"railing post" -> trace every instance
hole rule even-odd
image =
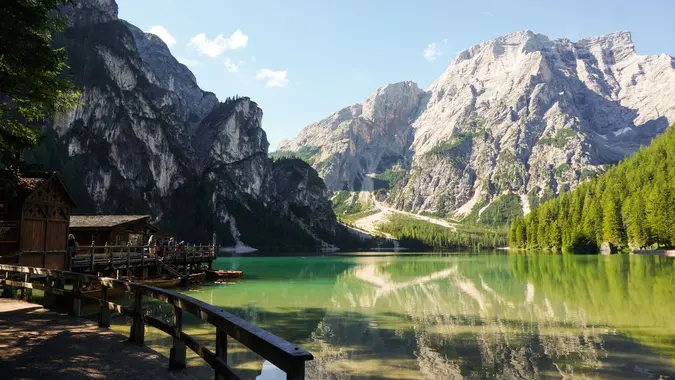
[[[170,351],[169,369],[182,369],[186,367],[186,347],[185,343],[181,341],[183,319],[182,310],[180,307],[174,305],[173,310],[173,327],[174,331],[173,342],[173,346]]]
[[[130,257],[131,253],[130,248],[131,247],[127,246],[127,280],[131,280],[131,264]]]
[[[26,300],[30,300],[32,297],[32,289],[30,288],[23,288],[24,293],[25,292],[24,296]],[[30,273],[26,273],[24,277],[24,282],[29,283],[31,282],[31,275]]]
[[[78,293],[80,293],[80,288],[81,284],[80,280],[74,280],[73,285],[73,291],[75,294],[73,294],[72,298],[70,314],[72,316],[79,317],[81,314],[81,299],[77,298],[76,295]]]
[[[90,249],[90,271],[93,272],[94,272],[94,264],[95,266],[94,259],[94,241],[92,241]]]
[[[145,249],[143,248],[141,248],[141,267],[145,268]],[[148,251],[149,253],[149,249],[148,247]]]
[[[108,288],[104,285],[102,285],[101,290],[101,299],[99,319],[98,322],[98,326],[105,328],[110,327],[110,323],[111,313],[109,307],[107,303],[108,299],[108,291],[107,293]]]
[[[216,254],[217,236],[215,230],[212,236],[212,249],[213,255],[215,258]]]
[[[8,285],[5,283],[3,287],[3,297],[13,299],[14,297],[14,290],[12,286]],[[8,280],[9,278],[9,271],[5,272],[5,280]]]
[[[225,331],[222,331],[219,327],[216,330],[216,356],[221,359],[222,359],[225,364],[227,364],[227,335]],[[226,379],[225,374],[219,374],[216,370],[215,375],[215,380],[222,380]]]
[[[134,342],[139,345],[143,345],[144,341],[144,332],[143,307],[143,294],[137,289],[134,293],[134,315],[132,325],[130,331],[130,341]]]
[[[288,372],[286,374],[286,379],[289,380],[304,380],[305,378],[305,364],[304,360],[300,360],[302,361],[298,361],[294,362]]]
[[[47,276],[45,280],[45,285],[43,303],[44,308],[50,308],[54,307],[54,295],[52,291],[53,282],[53,278],[51,276]]]

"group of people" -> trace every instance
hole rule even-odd
[[[164,238],[160,239],[155,239],[154,235],[150,235],[147,246],[151,257],[155,255],[161,256],[165,256],[172,251],[175,254],[180,254],[182,248],[185,244],[185,242],[176,243],[175,239],[172,237],[168,239]]]
[[[150,235],[147,246],[149,246],[147,250],[152,258],[155,254],[159,256],[165,256],[169,253],[180,254],[182,248],[185,244],[184,240],[177,244],[173,237],[169,238],[155,239],[154,235]],[[69,234],[67,241],[67,248],[71,257],[77,253],[79,247],[76,239],[73,234]]]

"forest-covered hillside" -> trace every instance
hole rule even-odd
[[[675,229],[673,225],[675,218],[675,152],[675,126],[674,124],[648,146],[611,168],[603,175],[539,206],[524,218],[517,218],[511,225],[509,233],[510,246],[514,248],[561,249],[565,251],[597,251],[598,246],[606,242],[617,249],[671,246],[675,245]]]

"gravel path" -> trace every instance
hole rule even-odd
[[[188,373],[168,370],[168,359],[146,347],[126,342],[127,337],[115,333],[108,329],[98,328],[96,324],[81,318],[76,318],[44,309],[39,305],[16,300],[0,299],[0,378],[17,380],[32,379],[113,379],[117,380],[138,379],[196,379]]]
[[[451,223],[445,220],[399,210],[387,206],[383,203],[376,200],[370,192],[362,192],[358,195],[360,200],[369,199],[373,206],[373,209],[379,210],[379,212],[354,221],[354,225],[360,229],[368,232],[374,235],[383,235],[377,229],[378,224],[386,222],[391,215],[396,214],[405,216],[411,218],[421,220],[448,228],[456,232],[456,227]],[[392,238],[387,234],[383,234],[387,237]]]

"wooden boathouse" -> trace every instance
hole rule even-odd
[[[149,237],[160,230],[150,222],[150,215],[96,215],[88,216],[72,215],[70,221],[70,233],[73,234],[80,245],[88,245],[92,243],[99,246],[108,245],[129,245],[138,246],[145,245],[148,241]]]
[[[67,238],[71,212],[75,206],[75,202],[64,184],[56,173],[34,173],[18,176],[8,170],[0,170],[0,263],[13,264],[46,268],[67,268],[69,258],[66,254]]]

